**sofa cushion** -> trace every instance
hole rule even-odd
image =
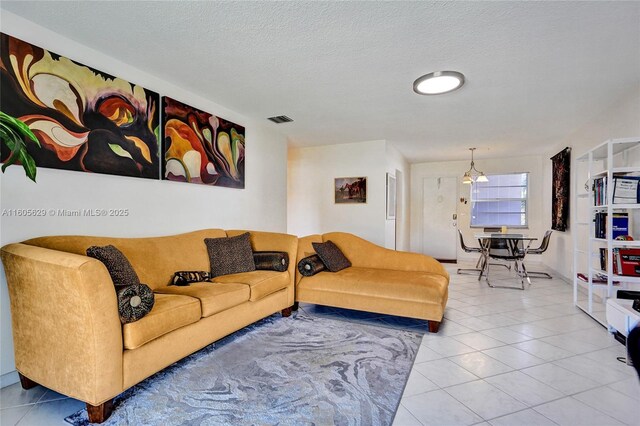
[[[247,285],[236,283],[222,283],[216,284],[209,282],[197,282],[185,287],[172,286],[156,289],[156,293],[164,294],[183,295],[192,297],[198,299],[201,305],[202,317],[207,317],[238,305],[248,301],[250,296],[250,290]]]
[[[150,312],[141,319],[135,322],[129,323],[123,325],[123,337],[125,349],[135,349],[161,336],[184,326],[197,322],[201,317],[200,303],[197,299],[187,296],[163,294],[156,294],[154,306]]]
[[[237,236],[218,238],[208,238],[204,240],[207,248],[210,259],[210,266],[213,277],[237,273],[253,271],[256,269],[253,257],[253,253],[250,239],[250,235],[248,232]]]
[[[305,277],[297,284],[301,288],[312,289],[318,291],[325,291],[337,293],[354,294],[370,297],[420,302],[442,303],[443,299],[447,295],[448,279],[440,275],[424,272],[400,271],[370,268],[352,267],[333,273],[322,272],[310,277]]]
[[[314,249],[328,270],[332,272],[337,272],[352,266],[351,262],[347,258],[343,253],[331,240],[321,243],[311,243]]]
[[[213,283],[240,283],[250,288],[250,301],[257,301],[279,290],[286,288],[291,282],[288,272],[282,272],[263,270],[248,272],[228,275],[217,277],[213,279]]]

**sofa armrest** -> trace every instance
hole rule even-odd
[[[9,291],[16,367],[20,373],[39,384],[93,405],[98,405],[122,392],[123,380],[123,346],[121,325],[118,314],[116,293],[111,279],[104,265],[98,261],[84,256],[22,244],[11,244],[2,248],[1,253]]]
[[[262,231],[234,230],[227,230],[226,232],[229,237],[237,236],[246,232],[250,232],[253,251],[276,251],[287,252],[289,257],[289,264],[288,271],[290,279],[289,295],[288,296],[289,306],[293,305],[294,301],[294,283],[296,268],[296,259],[298,244],[298,237],[283,233],[266,232]]]
[[[408,271],[426,272],[440,275],[449,279],[449,274],[440,262],[429,256],[416,253],[397,251],[384,248],[349,233],[335,232],[324,234],[322,237],[325,242],[329,240],[334,242],[351,262],[353,266],[359,267]]]

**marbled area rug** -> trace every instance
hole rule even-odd
[[[114,413],[103,425],[385,425],[391,425],[421,341],[420,333],[310,316],[300,311],[287,319],[275,314],[225,338],[176,363],[116,397]],[[86,410],[82,410],[64,419],[73,425],[88,425]]]

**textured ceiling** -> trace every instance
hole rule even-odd
[[[2,8],[174,83],[254,119],[286,114],[296,121],[275,127],[287,135],[291,146],[305,146],[386,139],[394,144],[410,162],[467,159],[469,146],[478,146],[477,157],[502,157],[540,153],[632,93],[640,91],[640,2],[185,2],[2,2]],[[441,96],[418,96],[412,90],[412,83],[419,75],[438,70],[458,70],[468,79],[462,90]]]

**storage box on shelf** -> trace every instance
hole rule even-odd
[[[576,166],[582,166],[587,176],[579,175],[579,167],[576,167],[573,215],[573,223],[577,226],[572,230],[574,251],[574,304],[607,327],[605,308],[606,299],[614,297],[614,289],[625,288],[640,289],[640,257],[636,258],[636,254],[640,255],[640,241],[624,241],[616,240],[616,236],[634,235],[633,222],[634,215],[640,214],[638,189],[640,178],[640,137],[635,138],[615,139],[606,141],[578,157]],[[602,305],[594,305],[594,298],[602,302]],[[584,282],[577,276],[582,275]],[[636,236],[640,234],[639,228]]]

